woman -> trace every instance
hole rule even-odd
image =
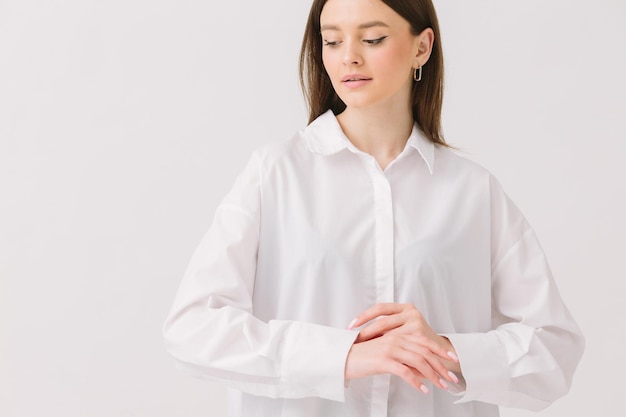
[[[287,142],[271,144],[256,152],[216,211],[214,222],[192,258],[164,328],[167,347],[182,368],[233,388],[234,416],[498,416],[498,405],[539,410],[567,392],[584,345],[581,333],[560,298],[542,251],[526,220],[487,171],[450,151],[440,133],[443,68],[438,23],[430,0],[314,0],[308,22],[301,57],[301,73],[311,112],[309,125]]]

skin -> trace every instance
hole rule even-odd
[[[360,332],[348,355],[346,363],[346,379],[379,374],[388,373],[395,374],[420,391],[428,393],[423,384],[423,380],[429,380],[438,388],[447,389],[446,380],[457,383],[461,374],[459,360],[453,346],[448,339],[435,333],[415,306],[410,304],[390,303],[381,303],[373,306],[363,312],[350,324],[350,328],[365,326]]]
[[[320,15],[323,63],[335,90],[347,107],[337,118],[345,134],[357,148],[373,156],[383,171],[404,148],[414,124],[410,100],[414,69],[426,64],[430,56],[434,39],[434,32],[428,28],[418,35],[412,35],[409,23],[380,0],[328,0]],[[434,332],[417,308],[409,304],[388,303],[376,305],[359,314],[349,327],[363,327],[347,356],[345,374],[346,380],[380,374],[395,374],[421,392],[429,393],[423,381],[429,380],[436,388],[447,389],[446,381],[457,382],[461,371],[456,352],[450,341]]]
[[[414,68],[424,65],[430,56],[434,34],[430,28],[415,36],[411,33],[409,23],[380,0],[328,0],[320,15],[323,63],[335,90],[347,107],[337,118],[347,136],[360,149],[374,156],[383,170],[402,151],[413,126],[410,97],[413,81],[412,77]],[[370,78],[366,86],[351,89],[342,79],[350,74],[357,74]]]

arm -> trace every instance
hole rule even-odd
[[[542,249],[534,233],[515,205],[506,196],[497,182],[492,178],[491,190],[492,244],[492,320],[493,330],[486,333],[452,334],[446,335],[454,346],[459,359],[466,383],[466,390],[459,402],[475,400],[506,406],[538,410],[546,407],[569,390],[574,372],[584,349],[584,338],[561,298]]]
[[[181,368],[194,374],[252,394],[272,397],[295,398],[314,396],[343,401],[345,358],[356,336],[354,332],[307,323],[284,320],[261,321],[253,315],[253,294],[259,231],[261,173],[258,158],[253,157],[217,210],[213,224],[194,254],[181,283],[170,313],[163,327],[163,333],[167,351],[174,357]]]
[[[573,374],[584,349],[584,340],[579,329],[562,301],[542,250],[533,232],[519,211],[494,181],[491,194],[492,230],[492,286],[492,331],[436,335],[415,307],[409,304],[378,304],[359,315],[351,325],[358,326],[369,324],[360,331],[356,346],[395,334],[410,335],[416,338],[415,343],[427,349],[428,365],[418,376],[421,380],[430,379],[437,386],[431,376],[445,377],[446,370],[450,370],[459,378],[459,382],[447,380],[449,392],[460,396],[459,403],[475,400],[505,406],[538,410],[544,408],[569,390]],[[452,351],[448,361],[442,352]]]

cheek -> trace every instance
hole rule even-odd
[[[326,48],[325,48],[323,49],[322,50],[322,62],[327,72],[327,73],[331,74],[336,62],[336,58],[335,58],[333,53]]]
[[[411,51],[402,45],[390,45],[389,47],[379,50],[375,61],[380,70],[386,73],[404,73],[409,74],[411,68],[412,60]]]
[[[341,66],[342,62],[337,53],[332,53],[336,51],[328,50],[322,50],[322,62],[327,75],[330,79],[331,83],[335,89],[339,88],[340,80],[339,80],[342,75],[341,70]]]

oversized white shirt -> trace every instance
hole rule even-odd
[[[423,417],[498,416],[498,405],[540,410],[567,392],[583,350],[584,339],[560,297],[543,252],[529,224],[488,171],[445,148],[431,144],[415,126],[402,153],[383,171],[372,156],[360,151],[346,137],[330,110],[288,141],[271,144],[255,152],[216,212],[213,223],[192,257],[164,327],[165,346],[181,368],[232,388],[232,415],[238,417]],[[383,375],[344,381],[346,356],[358,333],[346,327],[358,313],[380,302],[411,303],[418,308],[435,331],[448,337],[459,355],[464,380],[447,391],[432,388],[426,396],[395,376]]]

